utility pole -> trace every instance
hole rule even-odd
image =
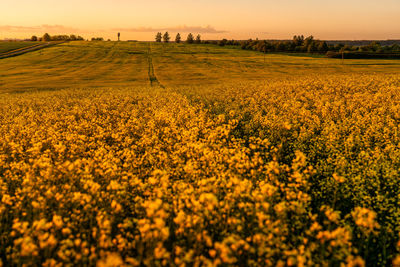
[[[342,51],[342,66],[344,63],[344,51]]]
[[[120,41],[120,33],[118,31],[118,41]]]

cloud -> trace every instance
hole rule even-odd
[[[198,26],[188,26],[184,25],[184,26],[171,27],[159,28],[146,27],[130,28],[116,28],[112,29],[113,31],[130,32],[152,32],[165,31],[180,32],[184,32],[205,33],[227,33],[227,31],[221,30],[217,30],[209,25],[204,27]]]
[[[68,27],[61,25],[52,25],[42,24],[44,25],[36,26],[18,26],[4,25],[0,25],[0,31],[13,32],[31,32],[35,31],[40,32],[60,32],[64,33],[71,32],[79,32],[80,30],[76,28]]]
[[[103,29],[82,29],[76,28],[60,25],[56,25],[42,24],[44,25],[32,26],[26,26],[4,25],[0,25],[0,32],[15,33],[22,33],[41,34],[47,32],[51,34],[69,34],[73,33],[78,34],[108,33],[115,32],[129,32],[136,33],[134,32],[151,33],[165,31],[187,33],[191,32],[197,34],[197,33],[206,34],[210,34],[227,33],[227,31],[222,30],[218,30],[213,27],[209,25],[204,27],[200,26],[188,26],[184,25],[182,26],[157,28],[149,27],[127,28]]]

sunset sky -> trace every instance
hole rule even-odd
[[[49,32],[51,34],[68,34],[75,33],[87,38],[100,36],[106,38],[116,39],[117,31],[121,32],[122,40],[153,40],[157,31],[168,31],[173,35],[179,32],[185,37],[188,32],[200,33],[204,39],[246,39],[250,38],[273,39],[287,39],[296,34],[312,35],[320,39],[400,39],[400,0],[338,0],[334,1],[312,0],[195,0],[149,0],[145,1],[131,0],[1,0],[0,11],[0,39],[9,38],[24,38]]]

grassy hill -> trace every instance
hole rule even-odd
[[[8,52],[14,50],[39,44],[38,42],[20,41],[16,42],[4,41],[0,41],[0,53]]]
[[[1,60],[0,71],[2,78],[0,82],[0,91],[6,91],[36,89],[48,89],[96,87],[124,87],[150,84],[149,70],[152,69],[157,80],[164,86],[233,83],[244,81],[265,81],[271,79],[291,78],[306,75],[343,74],[350,73],[366,74],[371,73],[399,73],[400,61],[396,60],[345,60],[345,65],[341,65],[341,60],[335,59],[304,57],[293,55],[271,54],[264,55],[260,53],[207,45],[165,44],[136,42],[70,42],[14,58]]]

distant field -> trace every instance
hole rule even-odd
[[[18,49],[30,46],[37,44],[39,44],[39,42],[12,42],[0,41],[0,53],[2,53]]]
[[[1,60],[0,69],[1,76],[0,85],[0,90],[5,91],[37,89],[55,89],[75,87],[125,87],[141,85],[149,85],[154,76],[162,86],[180,86],[208,84],[231,83],[250,81],[267,81],[271,79],[292,78],[307,75],[315,75],[356,73],[360,74],[383,73],[400,73],[400,60],[346,60],[343,66],[340,59],[316,58],[296,55],[268,54],[264,57],[263,53],[226,48],[210,45],[165,44],[136,42],[70,42],[12,58]]]

